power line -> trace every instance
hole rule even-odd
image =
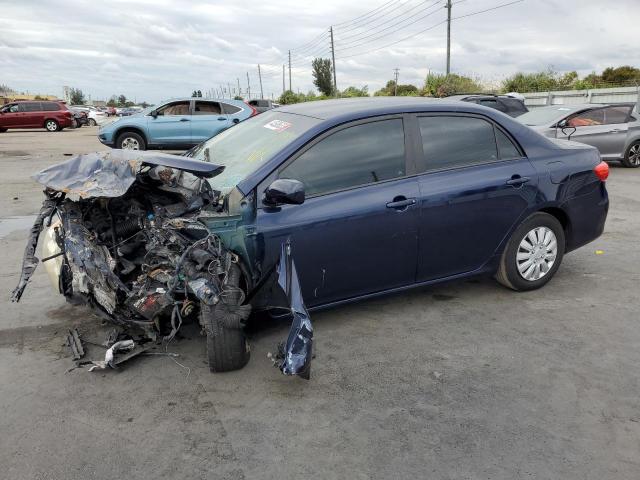
[[[349,32],[354,30],[361,29],[366,26],[380,19],[385,17],[386,15],[394,13],[395,9],[384,13],[379,12],[374,16],[365,21],[360,23],[356,23],[355,25],[340,29],[344,32]],[[413,0],[403,0],[400,4],[396,6],[396,9],[404,7],[406,4],[411,2]]]
[[[369,16],[377,11],[386,9],[390,4],[393,4],[398,2],[400,0],[390,0],[382,5],[364,14],[354,18],[353,19],[338,23],[334,24],[334,26],[341,26],[349,23],[353,23],[365,18]]]
[[[338,56],[338,59],[350,58],[353,57],[367,54],[385,48],[392,46],[417,36],[433,29],[447,22],[447,18],[441,21],[415,33],[402,38],[393,42],[365,51],[353,54],[341,56]],[[523,2],[525,0],[516,0],[514,1],[498,5],[494,7],[478,11],[473,12],[455,17],[451,18],[454,20],[469,17],[515,4]]]
[[[373,26],[362,32],[355,33],[344,37],[338,38],[342,41],[357,37],[365,33],[370,29],[376,29],[394,20],[409,14],[414,10],[419,9],[414,15],[421,13],[432,8],[441,2],[443,0],[438,0],[434,2],[431,0],[425,0],[419,4],[414,6],[403,12],[398,15],[394,16],[379,24]],[[421,7],[423,4],[431,2],[431,4],[426,7]]]
[[[439,12],[439,10],[435,10],[426,14],[413,19],[413,20],[408,23],[401,25],[411,18],[404,19],[381,30],[364,36],[353,41],[340,44],[339,50],[341,49],[346,50],[378,40],[378,39],[387,37],[398,31],[403,29]],[[382,32],[390,29],[399,25],[401,26],[385,34],[363,43],[357,43],[363,40],[373,37]],[[436,2],[440,4],[440,1]],[[346,45],[346,48],[343,46]]]

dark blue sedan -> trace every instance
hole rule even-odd
[[[49,196],[41,218],[57,210],[68,239],[47,251],[51,256],[64,249],[72,251],[52,274],[62,292],[70,298],[81,294],[119,323],[137,323],[164,335],[173,335],[199,302],[200,312],[196,319],[207,333],[209,361],[212,372],[241,368],[250,357],[242,328],[251,308],[272,310],[293,316],[292,330],[278,357],[282,372],[308,377],[311,356],[312,328],[307,311],[433,283],[487,273],[509,288],[520,291],[536,289],[551,281],[565,254],[597,238],[603,231],[609,205],[605,182],[609,170],[594,147],[549,139],[496,110],[464,102],[390,97],[323,101],[282,107],[243,122],[191,150],[189,158],[139,152],[111,152],[106,158],[81,158],[43,172],[37,178],[53,192],[77,193],[81,198],[76,201]],[[92,276],[75,264],[91,250],[96,250]],[[22,290],[30,273],[27,257],[21,282]],[[84,231],[66,219],[84,219]],[[99,170],[102,183],[90,182]],[[103,176],[112,170],[114,179]]]

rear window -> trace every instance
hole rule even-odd
[[[40,102],[24,102],[22,105],[23,111],[28,112],[34,112],[41,111],[41,106]]]
[[[55,111],[60,110],[60,106],[58,103],[54,102],[42,102],[42,107],[41,107],[43,111]]]
[[[222,105],[224,110],[224,113],[229,114],[234,114],[240,112],[242,109],[230,104],[223,103]]]
[[[504,98],[500,101],[507,107],[507,111],[514,112],[526,112],[527,108],[525,107],[524,103],[516,99],[510,98]]]

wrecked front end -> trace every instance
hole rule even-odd
[[[116,150],[108,152],[82,155],[38,173],[34,178],[45,186],[45,199],[30,234],[24,256],[21,278],[11,298],[18,302],[39,262],[36,249],[40,232],[45,228],[42,260],[56,288],[72,303],[88,305],[98,314],[124,327],[140,331],[150,341],[162,342],[173,339],[184,322],[197,322],[207,337],[207,350],[210,369],[217,372],[241,368],[249,360],[249,350],[243,330],[252,308],[248,301],[251,285],[245,265],[246,247],[231,249],[206,224],[225,216],[225,198],[210,186],[206,179],[220,173],[224,167],[166,154]],[[283,368],[283,373],[308,375],[308,368],[295,372]],[[301,308],[290,308],[294,319]]]

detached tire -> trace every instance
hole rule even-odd
[[[146,150],[146,143],[143,137],[139,134],[135,132],[129,131],[123,133],[118,136],[116,142],[115,146],[119,149],[142,150]]]
[[[201,302],[200,307],[200,322],[206,331],[207,341],[207,354],[210,371],[215,373],[238,370],[244,367],[250,359],[250,349],[244,331],[244,322],[248,317],[251,310],[251,305],[240,305],[242,297],[236,296],[237,302],[230,301],[226,304],[221,301],[214,306],[209,306]],[[240,278],[240,270],[235,264],[229,272],[227,284],[233,287],[238,287]]]
[[[636,168],[640,167],[640,141],[636,141],[629,146],[622,161],[623,166],[629,168]]]
[[[564,229],[558,220],[550,214],[537,212],[525,219],[512,235],[502,255],[499,268],[496,274],[496,280],[504,286],[517,291],[527,291],[540,288],[550,281],[560,266],[564,254],[565,240]]]

